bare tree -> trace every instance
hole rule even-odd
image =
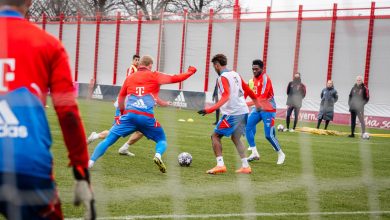
[[[215,13],[217,14],[233,7],[233,0],[34,0],[29,12],[30,17],[39,17],[44,13],[49,17],[58,19],[59,15],[62,13],[66,16],[75,16],[79,11],[82,15],[91,17],[87,19],[94,19],[96,12],[100,12],[102,16],[113,15],[117,11],[126,12],[129,16],[137,17],[138,12],[142,12],[144,16],[144,19],[151,20],[158,20],[160,11],[176,13],[182,13],[186,9],[188,10],[190,18],[199,19],[207,18],[209,9],[213,8]]]
[[[117,0],[117,2],[128,14],[132,16],[136,16],[140,10],[142,12],[147,20],[156,20],[159,18],[158,15],[161,11],[167,11],[167,7],[170,5],[168,4],[174,1],[172,0]]]
[[[109,15],[112,11],[116,10],[118,5],[117,0],[35,0],[29,10],[29,17],[40,17],[44,13],[50,18],[58,19],[59,15],[62,13],[66,16],[71,16],[76,15],[79,11],[82,15],[89,16],[93,16],[97,13],[95,12],[99,12],[103,15]]]
[[[140,10],[145,15],[145,19],[150,20],[154,20],[159,19],[159,14],[161,10],[166,11],[164,12],[180,13],[187,9],[191,18],[202,19],[208,16],[209,9],[213,8],[215,13],[219,13],[227,9],[231,9],[234,5],[233,0],[116,0],[120,8],[125,11],[130,15],[136,17],[136,16]]]
[[[234,4],[232,0],[173,0],[169,8],[171,12],[175,13],[184,11],[184,9],[187,9],[189,13],[189,16],[195,19],[201,19],[206,18],[209,11],[212,8],[216,14],[217,14],[228,9],[232,9]]]
[[[58,19],[59,15],[62,13],[65,15],[73,15],[78,11],[76,11],[72,0],[35,0],[30,8],[28,13],[30,17],[36,18],[40,17],[43,13],[47,15],[49,17],[54,19]]]

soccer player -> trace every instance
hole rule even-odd
[[[276,104],[274,100],[274,94],[273,90],[272,83],[269,76],[263,71],[263,62],[260,60],[253,60],[252,65],[253,76],[254,74],[253,81],[254,85],[253,88],[254,92],[258,98],[261,109],[253,108],[249,116],[247,125],[246,126],[246,137],[249,145],[252,152],[248,159],[249,162],[260,159],[260,155],[256,147],[254,138],[256,133],[256,125],[262,120],[264,124],[264,131],[266,139],[270,142],[274,149],[278,154],[277,164],[283,164],[285,159],[285,155],[282,150],[275,136],[275,131],[274,122],[276,114]]]
[[[364,110],[364,106],[368,103],[369,99],[369,91],[368,87],[364,84],[362,76],[357,76],[356,78],[356,82],[352,88],[350,92],[348,102],[349,106],[349,110],[351,114],[351,133],[348,137],[354,138],[356,136],[354,135],[356,124],[356,118],[357,116],[361,124],[361,130],[362,136],[365,132]]]
[[[212,141],[212,145],[217,162],[217,165],[213,168],[205,172],[211,174],[226,173],[227,169],[224,163],[222,152],[222,147],[221,138],[224,136],[231,137],[231,139],[235,145],[242,162],[242,167],[235,172],[240,173],[249,174],[252,172],[245,155],[245,147],[240,139],[244,132],[245,127],[249,111],[245,99],[245,94],[248,94],[254,101],[256,104],[256,97],[254,93],[242,79],[240,75],[234,71],[228,70],[226,66],[227,64],[227,59],[225,55],[221,54],[217,54],[211,59],[215,70],[219,77],[217,78],[218,87],[218,91],[221,96],[221,98],[216,104],[209,108],[198,111],[199,114],[203,115],[211,113],[218,109],[220,109],[222,116],[217,124],[211,137]]]
[[[140,56],[136,54],[134,56],[133,54],[132,65],[127,69],[126,73],[126,77],[127,77],[132,74],[138,71],[136,70],[138,69]]]
[[[131,156],[135,156],[135,154],[129,151],[129,147],[137,142],[144,136],[141,132],[137,131],[133,132],[127,142],[121,146],[118,150],[118,153],[121,155]],[[87,140],[87,144],[89,144],[93,142],[98,139],[103,139],[107,136],[109,132],[108,130],[104,130],[104,131],[98,133],[94,131],[91,133]],[[172,104],[172,102],[163,100],[158,97],[157,97],[156,101],[158,105],[163,106],[163,107],[168,106]],[[113,104],[116,108],[113,125],[115,122],[115,117],[119,117],[120,115],[120,111],[118,106],[118,102],[117,101]]]
[[[64,138],[76,182],[75,193],[75,205],[83,202],[86,207],[85,219],[95,219],[94,199],[90,184],[88,168],[88,154],[84,129],[74,95],[74,91],[68,57],[61,43],[56,39],[23,18],[31,4],[31,0],[0,0],[0,25],[1,29],[0,40],[0,169],[0,213],[8,219],[63,219],[63,216],[53,173],[53,159],[50,150],[52,142],[48,121],[44,108],[48,92],[50,90],[54,108],[57,114]]]
[[[166,137],[163,129],[158,121],[154,117],[154,107],[156,103],[156,98],[162,84],[169,84],[184,81],[196,72],[196,67],[189,67],[186,73],[171,76],[160,72],[156,72],[151,70],[153,66],[153,58],[150,56],[143,56],[140,60],[140,67],[137,72],[127,77],[119,93],[118,99],[118,103],[121,114],[121,116],[115,120],[117,121],[111,129],[108,135],[103,141],[98,144],[93,153],[89,162],[89,168],[93,167],[94,163],[101,157],[110,146],[116,142],[118,138],[126,136],[135,131],[141,131],[148,139],[152,139],[156,144],[156,152],[153,160],[159,168],[161,172],[166,173],[166,167],[161,158],[167,147]]]

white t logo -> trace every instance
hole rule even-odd
[[[143,95],[144,91],[144,87],[136,87],[136,92],[138,96],[139,96]]]
[[[13,72],[5,72],[5,66],[8,65],[10,69],[10,71],[15,71],[15,59],[8,58],[6,59],[0,59],[0,91],[8,91],[8,89],[5,84],[5,82],[15,81],[15,73]]]

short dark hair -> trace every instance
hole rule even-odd
[[[211,61],[213,64],[218,63],[222,66],[226,66],[227,64],[227,59],[225,55],[223,54],[216,54],[212,59]]]
[[[22,6],[26,4],[26,0],[0,0],[0,5],[5,5],[18,6]]]
[[[133,61],[135,58],[139,58],[141,57],[137,54],[136,54],[134,55],[133,56]]]
[[[263,61],[259,59],[255,59],[257,60],[253,60],[252,65],[257,65],[261,68],[263,68]]]

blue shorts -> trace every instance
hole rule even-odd
[[[60,202],[54,181],[51,179],[42,178],[20,174],[0,173],[0,187],[9,187],[14,189],[16,194],[16,199],[13,194],[6,196],[6,193],[0,193],[0,213],[4,215],[8,219],[63,219]]]
[[[230,136],[234,133],[239,133],[237,134],[241,135],[245,133],[245,127],[247,122],[248,114],[244,114],[240,115],[223,115],[221,119],[219,121],[214,129],[215,133],[226,136]]]
[[[120,117],[120,125],[114,124],[110,131],[120,136],[124,137],[134,132],[135,131],[139,131],[144,134],[144,136],[156,142],[158,142],[166,139],[164,131],[159,122],[154,118],[143,115],[132,113],[128,113]]]

